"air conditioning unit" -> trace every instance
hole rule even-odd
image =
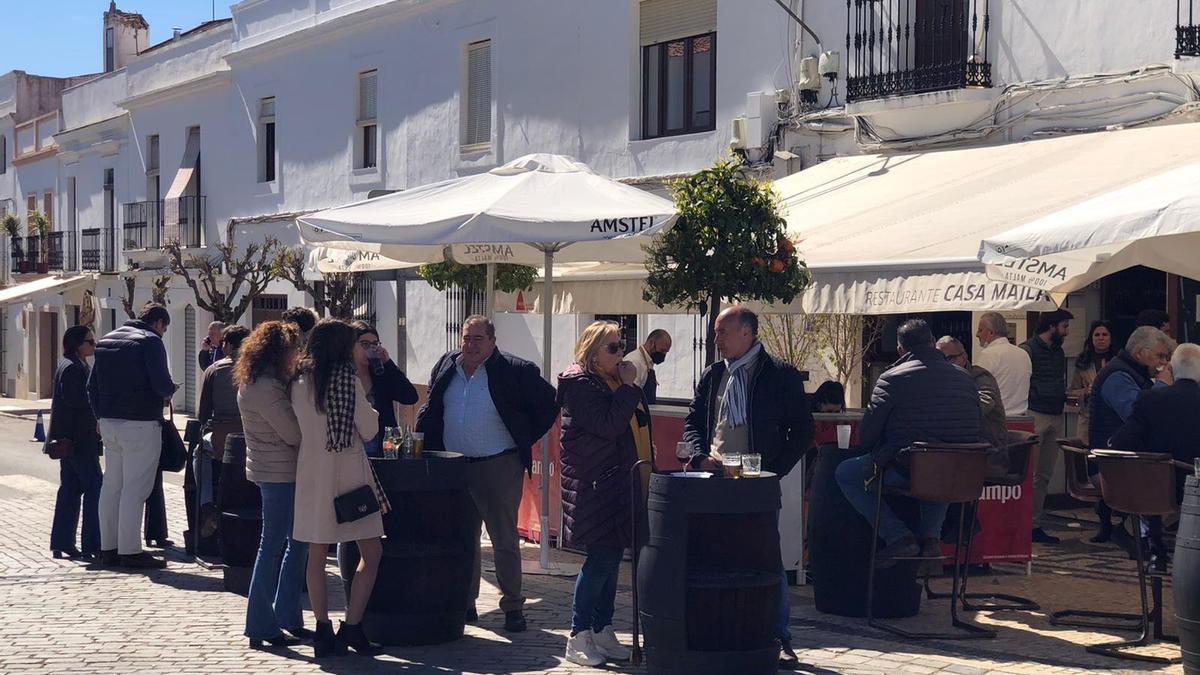
[[[773,92],[751,92],[747,94],[746,113],[746,135],[743,137],[747,148],[760,148],[765,146],[768,138],[774,133],[778,119],[778,113],[777,94]]]

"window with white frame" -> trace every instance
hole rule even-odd
[[[640,4],[640,33],[642,78],[642,138],[651,138],[715,130],[716,24],[716,0],[644,0]]]
[[[377,115],[377,92],[378,70],[372,70],[359,73],[357,85],[358,94],[355,142],[355,169],[368,169],[377,167],[379,139]]]
[[[491,60],[490,55],[491,41],[485,40],[469,44],[467,48],[467,81],[465,101],[463,108],[462,149],[472,151],[485,150],[490,146],[491,140],[492,95]]]
[[[276,180],[276,97],[266,97],[259,100],[258,123],[258,183],[268,183]]]

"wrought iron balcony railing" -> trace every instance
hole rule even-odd
[[[76,233],[72,231],[49,232],[46,246],[48,269],[55,271],[77,271],[78,267],[75,242],[76,242]]]
[[[1177,0],[1176,58],[1184,56],[1200,56],[1200,0]]]
[[[893,96],[974,87],[991,87],[991,67],[988,58],[988,33],[990,20],[987,0],[847,0],[847,100],[851,102]]]
[[[103,272],[115,272],[115,249],[111,228],[88,228],[80,231],[81,249],[81,267],[82,271]]]
[[[186,196],[168,200],[136,202],[124,204],[123,235],[123,250],[151,250],[160,248],[169,241],[178,240],[184,248],[200,247],[203,242],[203,226],[205,214],[205,196]],[[172,227],[167,227],[167,221],[172,221]]]

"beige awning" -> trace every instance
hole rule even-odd
[[[195,131],[189,131],[183,157],[179,167],[164,198],[163,209],[164,234],[163,241],[180,240],[179,225],[179,197],[183,196],[186,191],[195,178],[195,169],[200,155],[200,134]]]
[[[40,295],[64,293],[95,282],[91,275],[79,275],[70,277],[47,277],[18,284],[0,290],[0,305],[7,305],[32,300],[37,300]]]

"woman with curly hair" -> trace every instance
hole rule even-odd
[[[249,591],[245,632],[253,649],[278,648],[297,643],[297,639],[283,635],[285,630],[297,638],[310,633],[304,629],[301,603],[307,552],[306,545],[292,538],[298,450],[301,440],[301,430],[289,396],[290,384],[296,373],[301,333],[294,325],[272,320],[259,325],[242,343],[232,378],[238,388],[237,401],[246,442],[246,478],[259,486],[262,498],[262,531]]]

